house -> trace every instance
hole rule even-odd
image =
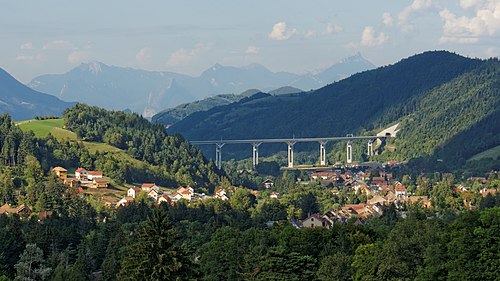
[[[148,198],[150,198],[154,199],[155,202],[157,202],[159,197],[161,196],[161,191],[160,193],[159,189],[151,189],[149,193],[147,194],[148,196]]]
[[[274,183],[271,179],[268,179],[264,180],[262,184],[264,185],[262,186],[266,189],[269,189],[273,187]]]
[[[160,189],[155,183],[144,183],[141,185],[141,189],[146,192],[148,193],[152,190],[154,190],[152,189],[156,190],[158,193]]]
[[[493,196],[495,195],[496,191],[495,189],[490,189],[484,188],[482,189],[481,189],[479,193],[483,196],[481,197],[485,197],[489,194],[491,194]]]
[[[397,184],[395,187],[395,194],[398,199],[402,199],[406,198],[407,194],[407,192],[406,187],[400,184]]]
[[[98,178],[103,178],[103,171],[87,171],[87,176],[88,180],[92,181],[93,179]]]
[[[275,192],[271,192],[270,197],[270,198],[277,199],[279,198],[279,193]]]
[[[388,204],[388,200],[379,195],[375,195],[374,197],[368,200],[368,204],[377,204],[377,203],[382,205],[386,205]]]
[[[302,222],[302,226],[311,228],[318,227],[330,228],[332,224],[331,225],[330,221],[323,217],[318,214],[312,214],[304,220]]]
[[[219,187],[216,191],[215,196],[213,197],[220,199],[224,201],[230,199],[227,196],[226,191],[224,189],[220,188]]]
[[[75,178],[79,179],[80,180],[86,180],[88,175],[88,174],[87,170],[81,167],[76,170],[75,171]]]
[[[51,170],[56,174],[56,176],[63,180],[67,178],[67,172],[68,172],[65,168],[61,167],[56,167]]]
[[[428,198],[427,196],[409,196],[407,199],[407,203],[415,204],[419,204],[421,206],[425,208],[431,208],[432,206],[431,202]]]
[[[186,189],[182,191],[183,192],[179,194],[181,195],[183,199],[185,199],[189,201],[191,200],[194,194],[194,192],[192,188],[186,188]]]
[[[74,188],[76,188],[80,187],[80,183],[79,179],[75,178],[68,178],[64,179],[64,184],[68,186]]]
[[[94,178],[92,181],[92,188],[107,188],[109,184],[109,179],[101,178]]]
[[[134,186],[130,188],[127,191],[127,196],[130,197],[131,197],[135,199],[141,190],[141,189],[137,188],[139,187]]]
[[[183,199],[183,198],[181,194],[177,193],[173,198],[172,196],[172,201],[175,202],[176,202],[181,199]]]
[[[161,203],[171,204],[172,200],[172,198],[168,195],[165,194],[159,197],[157,203],[158,201],[158,205],[163,204]]]
[[[28,206],[24,204],[20,205],[17,207],[11,207],[11,205],[9,204],[5,204],[0,207],[0,215],[3,214],[16,214],[23,217],[26,217],[30,215],[32,211],[31,210]]]
[[[116,205],[117,208],[121,206],[127,206],[129,203],[134,201],[134,198],[130,197],[126,196],[128,197],[125,197],[118,201]]]

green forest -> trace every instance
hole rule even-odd
[[[261,177],[252,174],[244,175],[235,168],[220,171],[204,158],[200,150],[192,146],[180,136],[166,134],[161,126],[153,125],[135,114],[128,114],[79,104],[64,113],[65,127],[77,133],[79,140],[102,142],[118,147],[145,164],[139,167],[105,153],[92,153],[78,140],[58,140],[52,136],[37,139],[31,131],[23,132],[6,114],[0,118],[0,203],[16,207],[29,207],[32,212],[0,215],[0,280],[495,280],[499,274],[500,193],[483,197],[477,193],[481,185],[473,184],[474,195],[466,198],[476,207],[470,211],[463,202],[464,198],[454,190],[456,181],[453,175],[439,173],[413,178],[398,175],[408,187],[420,195],[428,195],[433,204],[432,209],[423,209],[417,204],[397,208],[393,205],[385,207],[384,215],[361,225],[355,221],[333,224],[331,228],[298,228],[290,222],[302,219],[313,213],[324,212],[342,205],[364,202],[366,197],[349,193],[347,187],[333,197],[329,188],[314,185],[305,186],[297,182],[298,175],[276,171],[273,167],[258,167],[276,174],[274,190],[282,195],[279,199],[269,198],[270,190],[263,191],[257,196],[244,187],[262,181]],[[120,208],[104,207],[96,197],[78,193],[50,173],[51,168],[59,165],[67,167],[83,166],[103,170],[112,178],[126,182],[155,177],[169,184],[195,183],[194,187],[201,191],[220,186],[227,188],[231,195],[229,200],[211,199],[189,203],[181,200],[174,204],[156,205],[144,198]],[[499,173],[489,173],[483,188],[497,189],[500,182]]]

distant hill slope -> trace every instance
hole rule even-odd
[[[35,78],[28,84],[33,89],[54,95],[66,101],[76,101],[116,110],[129,109],[146,117],[150,117],[166,108],[172,108],[178,105],[220,94],[235,94],[253,88],[269,91],[285,86],[290,86],[303,89],[316,89],[346,76],[372,68],[373,66],[358,54],[351,59],[347,58],[323,72],[316,74],[299,75],[285,72],[273,72],[258,63],[243,67],[234,67],[217,64],[209,68],[196,78],[176,73],[151,71],[111,66],[98,62],[83,64],[64,74],[43,75]]]
[[[73,105],[75,103],[64,102],[54,96],[35,91],[21,83],[4,70],[0,68],[0,112],[10,114],[14,120],[22,120],[31,119],[36,116],[47,115],[55,115],[60,116],[65,109]]]
[[[441,159],[449,167],[455,167],[459,166],[478,153],[500,146],[500,63],[497,59],[483,62],[481,66],[433,89],[412,102],[415,107],[412,113],[401,119],[401,129],[395,142],[398,148],[397,155],[407,159],[425,156]],[[490,154],[495,160],[500,154],[495,157]]]
[[[244,98],[255,94],[261,92],[260,90],[252,89],[237,95],[233,94],[227,94],[217,95],[193,102],[180,105],[174,108],[164,110],[152,117],[152,122],[162,124],[168,127],[178,122],[191,114],[201,111],[205,111],[218,106],[227,105],[231,103],[236,102]],[[268,93],[274,95],[283,95],[303,92],[300,89],[288,86],[282,87]]]
[[[420,54],[401,61],[396,64],[357,74],[338,82],[309,93],[274,96],[266,95],[224,106],[220,106],[207,111],[194,113],[171,127],[169,131],[182,133],[185,137],[192,140],[230,138],[276,138],[296,136],[296,137],[335,136],[378,128],[397,120],[406,114],[405,109],[407,104],[414,97],[422,94],[480,66],[483,61],[466,58],[448,52],[440,51]]]

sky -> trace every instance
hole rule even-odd
[[[432,50],[447,50],[466,56],[483,58],[498,57],[500,53],[500,0],[328,0],[254,0],[250,1],[234,0],[144,0],[140,1],[118,0],[94,0],[78,1],[56,0],[0,0],[0,66],[22,82],[27,83],[37,75],[67,72],[82,63],[99,61],[109,65],[175,72],[196,76],[216,63],[238,67],[258,62],[273,71],[286,71],[300,74],[318,71],[358,52],[377,66],[387,65],[421,52]]]

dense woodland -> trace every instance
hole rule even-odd
[[[403,183],[418,194],[430,196],[434,208],[427,210],[411,205],[399,210],[392,206],[387,207],[382,217],[374,219],[364,226],[347,223],[335,224],[332,229],[297,229],[289,221],[293,219],[302,219],[309,214],[337,208],[343,204],[363,202],[367,199],[342,189],[339,195],[333,196],[328,188],[298,184],[296,175],[289,173],[280,174],[275,165],[259,166],[260,172],[276,175],[274,190],[283,194],[279,200],[269,198],[269,191],[264,191],[256,198],[247,188],[233,186],[259,184],[262,178],[254,174],[243,175],[236,169],[226,171],[228,178],[221,178],[196,148],[192,147],[179,136],[168,136],[158,127],[149,124],[136,115],[107,111],[79,104],[65,113],[66,126],[77,133],[81,139],[106,142],[126,150],[131,156],[149,163],[147,167],[172,180],[180,173],[186,180],[200,180],[199,187],[214,185],[206,175],[213,173],[216,182],[230,190],[230,200],[209,199],[195,203],[180,201],[173,206],[164,204],[157,207],[145,199],[118,209],[105,208],[95,197],[80,195],[49,173],[50,168],[57,165],[105,168],[109,176],[149,173],[149,169],[133,171],[127,164],[104,154],[92,154],[78,141],[59,141],[51,136],[44,139],[36,139],[31,132],[23,133],[6,114],[0,121],[0,204],[9,203],[15,206],[26,204],[33,208],[32,216],[0,215],[0,280],[104,280],[412,280],[494,280],[499,275],[500,195],[483,197],[476,195],[466,198],[478,208],[471,211],[462,204],[463,198],[453,190],[456,180],[452,174],[433,174],[402,178]],[[490,173],[484,187],[498,189],[500,182],[498,173]],[[190,164],[185,168],[172,170],[176,161]],[[54,211],[53,215],[47,218],[38,217],[42,211]],[[479,186],[473,185],[475,195]],[[270,221],[275,222],[273,226],[266,225]],[[152,134],[160,140],[151,139]]]
[[[185,184],[212,190],[217,183],[219,179],[214,163],[206,160],[200,150],[191,145],[178,134],[167,135],[162,125],[154,125],[136,114],[130,114],[119,111],[109,111],[96,107],[83,104],[78,104],[64,112],[65,124],[66,128],[75,132],[80,139],[89,141],[106,143],[124,150],[134,158],[149,164],[153,172],[157,174],[152,182],[165,185],[176,186],[176,184]],[[118,169],[133,169],[137,167],[118,164]],[[125,176],[124,180],[131,182],[140,182],[140,179],[130,179]],[[123,171],[124,176],[129,171]],[[146,169],[145,174],[149,173]]]
[[[470,59],[447,52],[428,52],[402,60],[396,64],[357,74],[338,82],[309,93],[278,96],[260,94],[231,104],[192,114],[168,129],[180,133],[190,139],[210,139],[231,138],[235,139],[331,136],[342,136],[346,134],[371,134],[399,122],[401,130],[396,140],[390,140],[388,144],[392,149],[381,149],[380,155],[369,160],[408,160],[418,158],[414,162],[417,170],[435,166],[437,159],[444,160],[436,170],[450,172],[461,168],[481,173],[500,168],[500,159],[471,163],[468,159],[477,153],[500,145],[499,112],[500,62],[496,59],[484,60]],[[345,143],[328,143],[330,164],[345,158]],[[228,146],[224,148],[225,157],[238,159],[248,157],[248,148],[241,146]],[[359,161],[368,160],[365,154],[366,143],[356,143],[355,158]],[[274,145],[261,146],[261,155],[270,155],[282,150],[284,146]],[[297,151],[307,151],[311,154],[317,155],[317,147],[298,144]]]

